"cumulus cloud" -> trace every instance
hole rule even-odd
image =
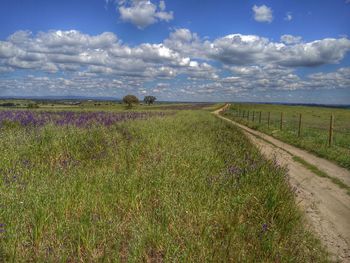
[[[300,36],[296,36],[290,35],[286,34],[288,35],[282,35],[280,39],[281,41],[282,42],[286,44],[293,44],[300,43],[302,39]]]
[[[81,71],[85,70],[89,73],[111,75],[128,75],[145,77],[172,77],[176,76],[178,72],[186,72],[185,68],[190,68],[191,72],[194,70],[190,66],[192,59],[166,46],[162,43],[158,44],[152,44],[146,43],[133,47],[127,45],[123,45],[114,33],[106,32],[96,36],[92,36],[73,30],[69,31],[56,31],[40,32],[34,35],[29,32],[19,31],[8,37],[7,41],[0,41],[0,58],[4,67],[8,67],[16,69],[31,69],[40,70],[53,73],[59,71]],[[214,70],[207,68],[210,73]],[[200,68],[202,64],[198,64]]]
[[[330,89],[340,88],[349,89],[350,92],[350,67],[346,67],[348,68],[341,68],[334,72],[326,73],[315,73],[308,76],[308,85],[309,87]]]
[[[169,38],[164,40],[164,44],[168,47],[184,55],[199,58],[205,58],[206,54],[206,48],[210,48],[210,42],[208,41],[203,42],[197,34],[192,32],[188,29],[184,28],[174,30],[175,31],[171,32]]]
[[[173,11],[168,12],[164,10],[166,10],[166,6],[164,1],[160,1],[159,6],[155,5],[155,4],[148,0],[130,0],[128,1],[120,1],[118,10],[119,10],[121,20],[126,21],[124,22],[129,22],[135,25],[140,29],[142,29],[148,26],[160,21],[164,21],[168,22],[173,19]]]
[[[270,65],[263,66],[228,66],[224,67],[234,75],[228,78],[233,79],[233,83],[242,87],[247,90],[257,90],[261,91],[270,90],[292,90],[299,89],[303,87],[300,78],[295,74],[293,69],[280,66]]]
[[[350,40],[346,38],[317,40],[312,42],[303,43],[299,36],[283,35],[280,42],[273,42],[266,38],[254,35],[231,34],[211,41],[202,39],[196,34],[187,29],[181,28],[173,31],[163,43],[156,44],[144,43],[133,47],[123,44],[114,33],[107,32],[93,36],[75,30],[65,31],[56,31],[40,32],[34,36],[31,32],[23,31],[14,32],[6,41],[0,41],[0,61],[2,67],[17,69],[35,69],[53,73],[59,71],[77,71],[88,70],[105,74],[125,74],[146,76],[148,72],[152,76],[156,76],[157,72],[161,75],[175,76],[184,72],[206,75],[213,79],[217,74],[217,67],[212,67],[209,62],[220,62],[225,65],[261,65],[270,64],[288,67],[310,67],[324,64],[337,63],[343,59],[345,55],[350,49]],[[206,60],[200,63],[195,60]],[[172,70],[163,70],[167,68]]]
[[[138,94],[146,91],[158,92],[166,97],[178,94],[185,94],[204,99],[206,96],[215,95],[224,98],[238,93],[242,95],[252,90],[263,92],[274,90],[283,91],[291,91],[301,89],[349,89],[350,68],[344,68],[328,73],[317,73],[301,78],[296,72],[297,67],[316,67],[320,65],[339,63],[350,50],[350,40],[346,38],[327,38],[304,43],[300,36],[282,35],[280,41],[272,41],[267,38],[255,35],[232,34],[212,40],[204,39],[187,29],[181,28],[172,31],[162,43],[144,43],[132,46],[123,43],[115,34],[108,32],[97,35],[84,34],[76,30],[40,32],[36,34],[26,31],[19,31],[0,42],[0,72],[5,78],[0,77],[0,94],[29,94],[51,92],[79,94],[86,92],[105,94],[109,92],[116,93],[128,90]],[[49,77],[45,79],[27,78],[23,80],[16,77],[26,72],[35,72]],[[178,83],[182,91],[167,82]],[[148,90],[146,83],[156,83]],[[158,83],[168,83],[164,87],[156,85]],[[64,75],[66,81],[59,80]]]
[[[126,92],[131,89],[135,91],[140,87],[125,78],[117,79],[108,79],[97,77],[75,75],[68,78],[66,77],[47,77],[28,75],[15,79],[0,79],[0,95],[7,89],[7,95],[22,96],[48,96],[52,94],[62,96],[76,95],[93,96],[118,96],[122,92]]]
[[[260,6],[254,5],[252,9],[254,13],[254,19],[258,22],[264,22],[271,23],[273,19],[272,9],[266,6],[267,5],[262,5]]]
[[[325,38],[327,39],[313,41],[313,42],[297,44],[283,48],[284,54],[287,56],[278,58],[277,63],[284,66],[296,67],[300,66],[309,67],[317,66],[325,64],[334,64],[338,63],[343,59],[345,55],[350,49],[350,40],[345,38],[336,39],[330,38]]]
[[[309,67],[332,63],[337,63],[343,59],[345,55],[350,49],[350,40],[346,38],[338,38],[340,39],[329,38],[306,43],[295,43],[299,39],[296,37],[283,37],[284,41],[291,41],[295,44],[288,44],[277,42],[271,42],[269,39],[253,35],[249,35],[233,34],[214,40],[210,45],[207,56],[227,64],[245,65],[252,64],[274,64],[291,67]]]

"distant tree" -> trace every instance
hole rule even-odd
[[[139,103],[139,99],[136,96],[132,95],[126,95],[125,97],[124,95],[123,101],[126,105],[127,103],[129,107],[132,107],[132,104],[137,104]]]
[[[27,106],[27,108],[31,109],[35,109],[39,108],[39,105],[35,103],[29,103]]]
[[[144,98],[144,102],[149,105],[153,104],[156,100],[156,97],[152,96],[145,96]]]
[[[0,106],[7,107],[12,107],[16,106],[16,104],[9,102],[5,103],[0,104]]]

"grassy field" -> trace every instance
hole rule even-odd
[[[182,110],[201,109],[205,109],[209,110],[216,109],[224,105],[225,104],[209,103],[164,103],[162,102],[151,105],[144,104],[134,105],[131,108],[124,104],[118,101],[112,101],[74,100],[38,100],[4,99],[0,99],[0,110],[12,110],[10,109],[19,110],[28,109],[28,106],[33,105],[37,105],[38,108],[34,110],[51,111],[111,111],[138,111],[161,110]],[[5,106],[10,103],[14,106]]]
[[[276,105],[262,104],[232,104],[229,110],[225,112],[225,116],[235,120],[252,128],[263,132],[273,136],[286,142],[307,150],[327,159],[331,160],[350,170],[350,109],[343,109],[316,107]],[[330,117],[333,113],[334,119],[334,127],[333,144],[330,148],[328,144],[330,121]],[[299,117],[302,113],[302,121],[300,138],[298,135]],[[283,112],[283,124],[282,131],[280,128],[281,112]],[[268,114],[270,111],[270,127],[268,127]],[[259,122],[260,112],[262,113],[261,122]],[[255,113],[253,122],[253,112]],[[248,118],[248,110],[249,112],[249,121]]]
[[[109,126],[95,125],[84,127],[54,125],[49,123],[39,127],[23,127],[17,123],[7,123],[0,128],[0,261],[11,262],[97,262],[230,262],[327,262],[327,256],[317,240],[303,227],[303,221],[295,203],[294,195],[286,180],[286,171],[273,162],[265,160],[238,129],[218,119],[205,110],[179,111],[175,114],[143,120],[128,121]]]

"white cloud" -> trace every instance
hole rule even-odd
[[[10,67],[20,69],[34,69],[48,72],[67,71],[81,71],[85,70],[90,74],[129,75],[147,77],[172,77],[176,76],[178,72],[182,72],[182,68],[188,68],[192,60],[188,57],[162,44],[152,44],[146,43],[133,47],[121,44],[116,35],[112,33],[107,32],[94,36],[83,34],[78,31],[70,30],[72,31],[57,31],[39,32],[36,36],[28,32],[19,31],[10,36],[7,41],[0,41],[0,58],[5,67]],[[213,69],[208,69],[211,73]]]
[[[340,39],[329,38],[306,43],[299,43],[287,45],[283,43],[269,41],[269,39],[253,35],[232,34],[215,40],[210,44],[210,48],[206,48],[207,52],[207,57],[220,61],[225,64],[238,65],[261,64],[273,64],[291,67],[310,67],[333,63],[337,63],[344,58],[345,54],[350,50],[350,40],[346,38],[338,38]],[[295,41],[298,39],[292,39]]]
[[[350,49],[350,40],[345,38],[336,39],[330,38],[319,40],[307,43],[302,43],[288,46],[281,50],[284,52],[280,52],[279,56],[277,63],[283,66],[297,67],[299,66],[310,67],[317,66],[325,64],[334,64],[338,63],[343,59],[345,55]]]
[[[211,41],[207,40],[203,41],[195,34],[186,29],[176,29],[163,43],[157,44],[144,43],[134,47],[122,44],[113,33],[107,32],[94,36],[87,35],[77,31],[53,31],[43,32],[33,35],[29,32],[19,31],[10,36],[7,41],[0,41],[0,58],[5,67],[36,69],[46,69],[51,72],[62,70],[81,70],[88,65],[110,68],[113,73],[128,71],[132,74],[145,72],[147,68],[172,67],[176,72],[180,68],[195,68],[190,65],[206,65],[196,62],[197,58],[208,61],[217,61],[227,65],[262,65],[271,64],[289,67],[308,67],[340,62],[350,49],[350,40],[346,38],[328,38],[305,43],[301,42],[301,36],[281,35],[281,42],[273,42],[266,38],[254,35],[231,34]]]
[[[326,73],[318,73],[312,74],[308,76],[309,81],[308,82],[310,87],[314,87],[319,88],[321,87],[327,89],[341,88],[348,89],[349,89],[350,92],[350,67],[346,68],[341,68],[334,72]]]
[[[173,11],[165,12],[166,6],[164,1],[160,1],[159,8],[149,0],[130,0],[128,1],[124,1],[120,2],[119,11],[121,20],[126,21],[124,22],[129,22],[135,25],[140,29],[142,29],[159,21],[164,21],[168,22],[173,19]]]
[[[301,42],[302,38],[300,36],[296,36],[290,35],[286,34],[288,35],[282,35],[280,39],[281,41],[282,42],[286,44],[296,44]]]
[[[144,43],[134,46],[125,45],[115,34],[108,32],[97,35],[84,34],[78,31],[49,31],[36,34],[26,31],[19,31],[10,36],[4,41],[0,41],[0,72],[7,78],[0,78],[0,93],[9,95],[13,93],[24,94],[49,93],[62,91],[62,94],[79,94],[99,92],[99,94],[116,93],[113,88],[141,94],[146,83],[173,82],[163,89],[154,84],[155,90],[166,97],[177,96],[179,88],[174,88],[175,82],[184,89],[183,93],[194,98],[205,98],[211,94],[224,99],[233,94],[249,94],[250,89],[258,92],[289,91],[301,89],[349,89],[350,68],[343,68],[331,73],[318,73],[302,78],[296,72],[297,67],[315,67],[321,65],[339,63],[350,50],[350,40],[346,38],[328,38],[303,43],[300,36],[282,35],[280,41],[275,42],[261,36],[253,35],[232,34],[212,40],[203,40],[196,34],[185,28],[173,30],[167,39],[158,44]],[[17,72],[34,72],[50,77],[46,80],[29,80],[17,79]],[[64,76],[67,81],[58,80],[58,76]],[[7,76],[15,76],[12,80]]]
[[[189,56],[196,58],[204,58],[205,56],[206,50],[210,48],[210,44],[209,41],[202,41],[196,33],[192,33],[189,29],[183,28],[173,30],[175,31],[171,32],[169,38],[164,40],[164,44],[168,47],[184,55]]]
[[[2,41],[0,41],[0,58],[8,58],[16,55],[19,51],[16,46],[11,43]]]
[[[294,18],[293,17],[291,12],[287,12],[284,18],[285,21],[290,21]]]
[[[260,6],[254,5],[252,9],[254,13],[254,19],[258,22],[264,22],[271,23],[273,19],[272,9],[266,6],[267,5],[262,5]]]

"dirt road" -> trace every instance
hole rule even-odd
[[[321,158],[315,156],[307,152],[282,142],[272,137],[251,129],[219,115],[221,108],[213,113],[219,117],[241,128],[252,142],[256,145],[267,158],[275,158],[279,164],[288,167],[291,186],[296,189],[297,201],[301,208],[305,213],[306,221],[330,252],[334,260],[342,262],[350,262],[350,196],[342,189],[327,178],[317,176],[303,165],[298,162],[293,160],[293,156],[297,156],[314,165],[331,176],[342,180],[345,184],[350,185],[350,173],[349,171]]]

